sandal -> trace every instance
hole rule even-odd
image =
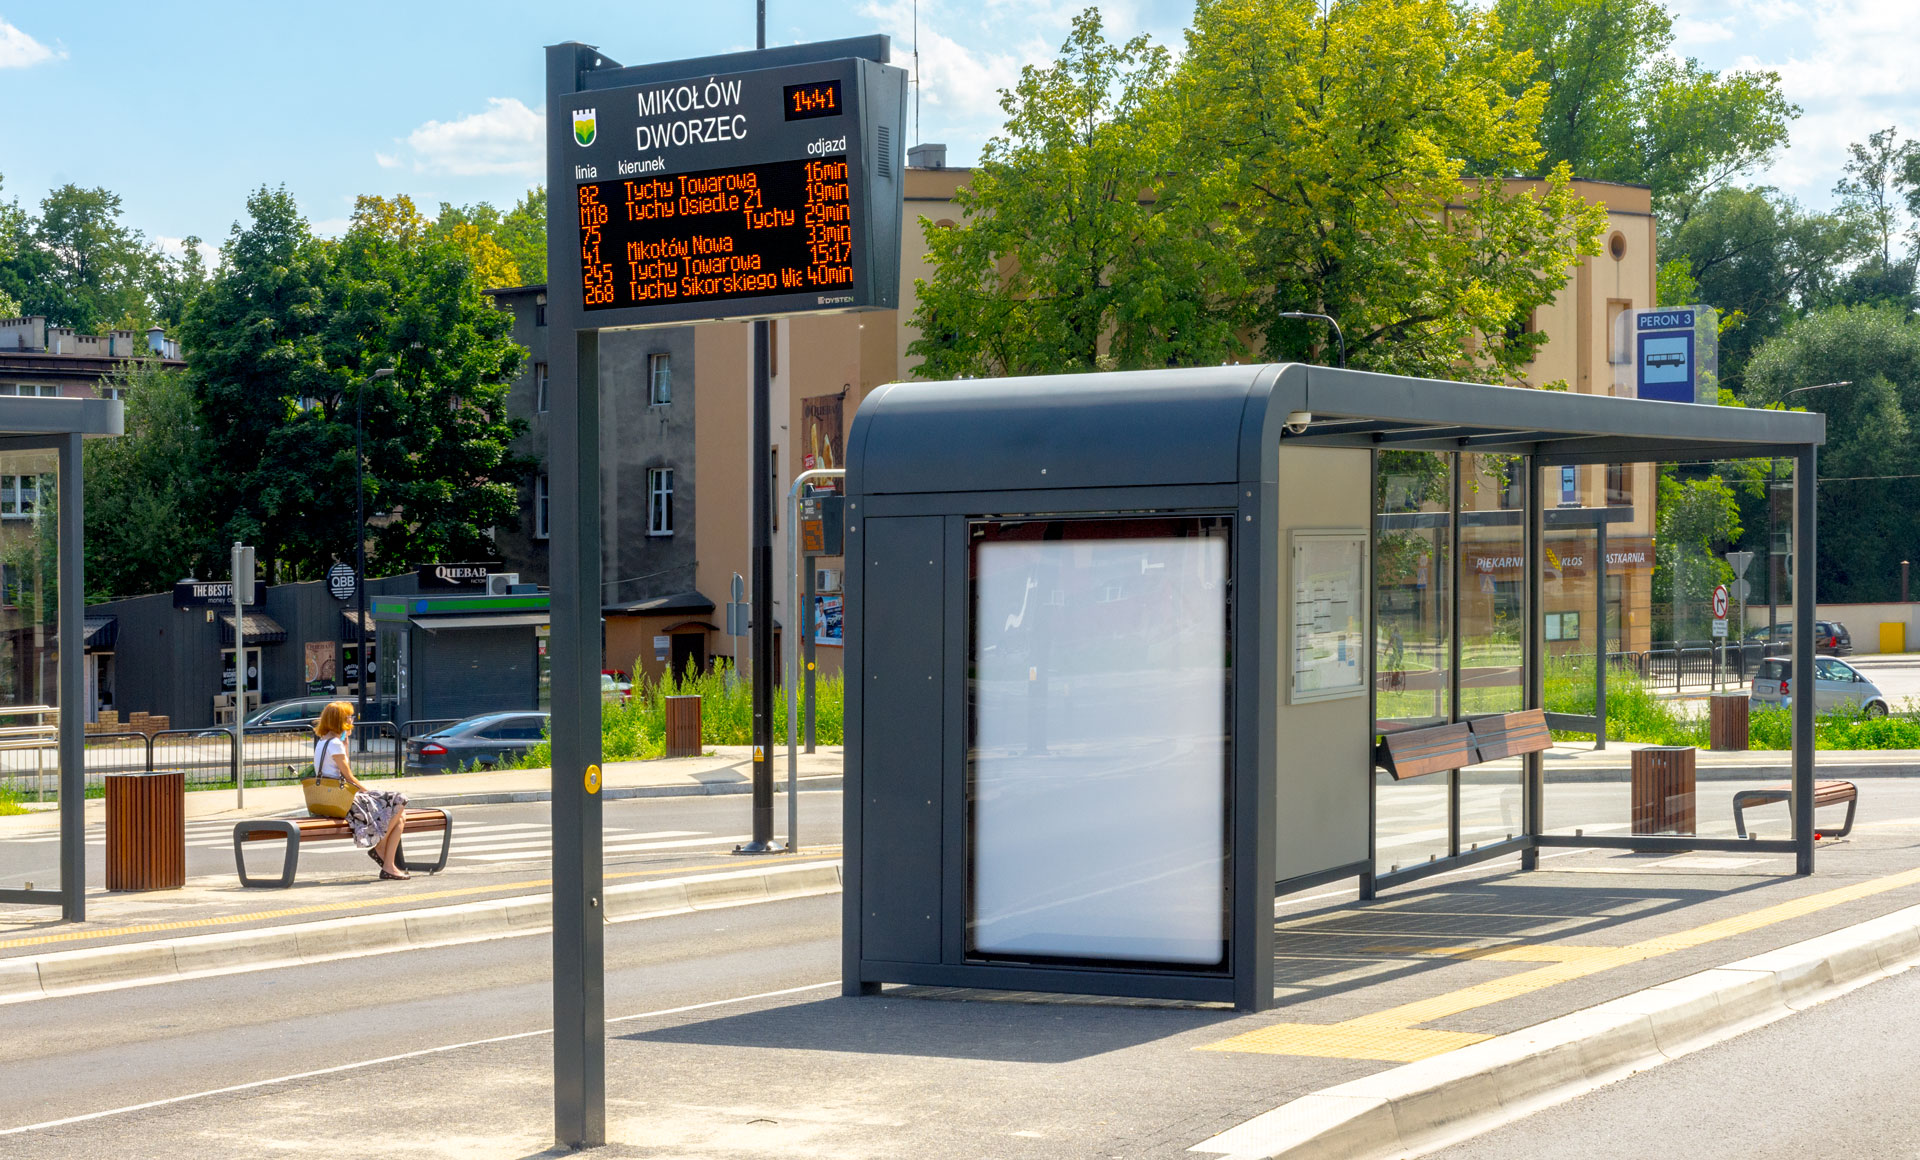
[[[383,867],[379,876],[381,880],[410,880],[411,874],[394,874],[387,871]]]

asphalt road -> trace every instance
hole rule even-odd
[[[1920,1100],[1915,1099],[1914,1078],[1920,1074],[1920,972],[1908,971],[1767,1027],[1630,1078],[1434,1155],[1435,1160],[1520,1160],[1634,1157],[1638,1160],[1763,1160],[1831,1156],[1860,1160],[1908,1160],[1920,1154]]]
[[[0,1054],[0,1129],[115,1108],[414,1051],[551,1027],[550,939],[530,936],[39,1001],[5,1007],[4,1049]],[[829,896],[610,925],[606,937],[606,1004],[609,1015],[694,1004],[835,979],[838,973],[840,896]],[[144,1120],[136,1114],[46,1135],[0,1137],[0,1156],[138,1156],[175,1154],[141,1147]],[[524,1045],[532,1059],[550,1058],[550,1040]],[[368,1156],[383,1154],[370,1138],[365,1149],[335,1153]],[[217,1147],[200,1155],[237,1155]]]
[[[608,870],[681,861],[709,861],[752,835],[750,794],[616,799],[604,803],[604,842]],[[436,878],[443,884],[453,877],[463,886],[524,880],[530,871],[543,872],[551,857],[550,812],[546,802],[454,807],[456,827],[448,871]],[[56,880],[57,835],[40,833],[0,839],[0,885],[16,886],[30,879],[49,889]],[[191,820],[187,824],[187,873],[189,878],[234,875],[232,836],[235,818]],[[839,844],[841,832],[840,793],[833,791],[800,794],[802,847]],[[364,853],[345,840],[304,845],[299,859],[302,878],[372,868]],[[104,823],[91,826],[88,832],[88,886],[104,889]],[[280,864],[279,842],[248,852],[249,873],[271,875]],[[438,851],[437,834],[408,839],[409,856],[424,858]],[[775,835],[784,835],[787,820],[784,797],[775,798]]]

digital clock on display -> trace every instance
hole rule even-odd
[[[841,115],[844,110],[840,80],[835,79],[816,83],[785,86],[783,90],[786,121],[792,121]]]

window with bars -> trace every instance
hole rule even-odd
[[[549,408],[549,386],[548,363],[534,363],[534,382],[536,398],[536,412],[547,412]]]
[[[674,530],[672,501],[673,493],[673,468],[650,468],[647,475],[649,503],[648,532],[649,536],[671,536]]]
[[[649,376],[649,405],[658,406],[667,405],[672,401],[670,356],[665,353],[656,353],[649,356],[648,364]]]
[[[549,538],[550,532],[549,476],[543,473],[535,477],[533,505],[533,538],[544,540]]]

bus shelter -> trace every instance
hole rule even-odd
[[[1551,707],[1561,729],[1595,718],[1576,652],[1624,656],[1638,638],[1693,627],[1722,575],[1708,545],[1658,535],[1657,495],[1712,491],[1713,466],[1759,459],[1791,473],[1793,556],[1813,560],[1815,459],[1823,416],[1582,395],[1291,364],[889,385],[868,396],[855,418],[848,449],[844,989],[853,995],[900,983],[1220,1001],[1253,1011],[1273,1004],[1273,903],[1278,895],[1353,877],[1364,894],[1482,860],[1514,856],[1529,870],[1548,846],[1793,853],[1799,874],[1813,870],[1813,700],[1793,700],[1790,835],[1735,838],[1723,803],[1652,834],[1629,818],[1628,786],[1556,778],[1540,752],[1403,779],[1377,767],[1382,737]],[[1802,567],[1793,594],[1793,684],[1812,688],[1813,569]]]
[[[84,774],[86,638],[83,556],[84,505],[81,450],[85,439],[123,434],[123,403],[110,399],[0,396],[0,617],[0,783],[17,799],[35,803],[58,802],[58,843],[18,843],[0,883],[0,905],[58,905],[67,921],[85,920]]]

